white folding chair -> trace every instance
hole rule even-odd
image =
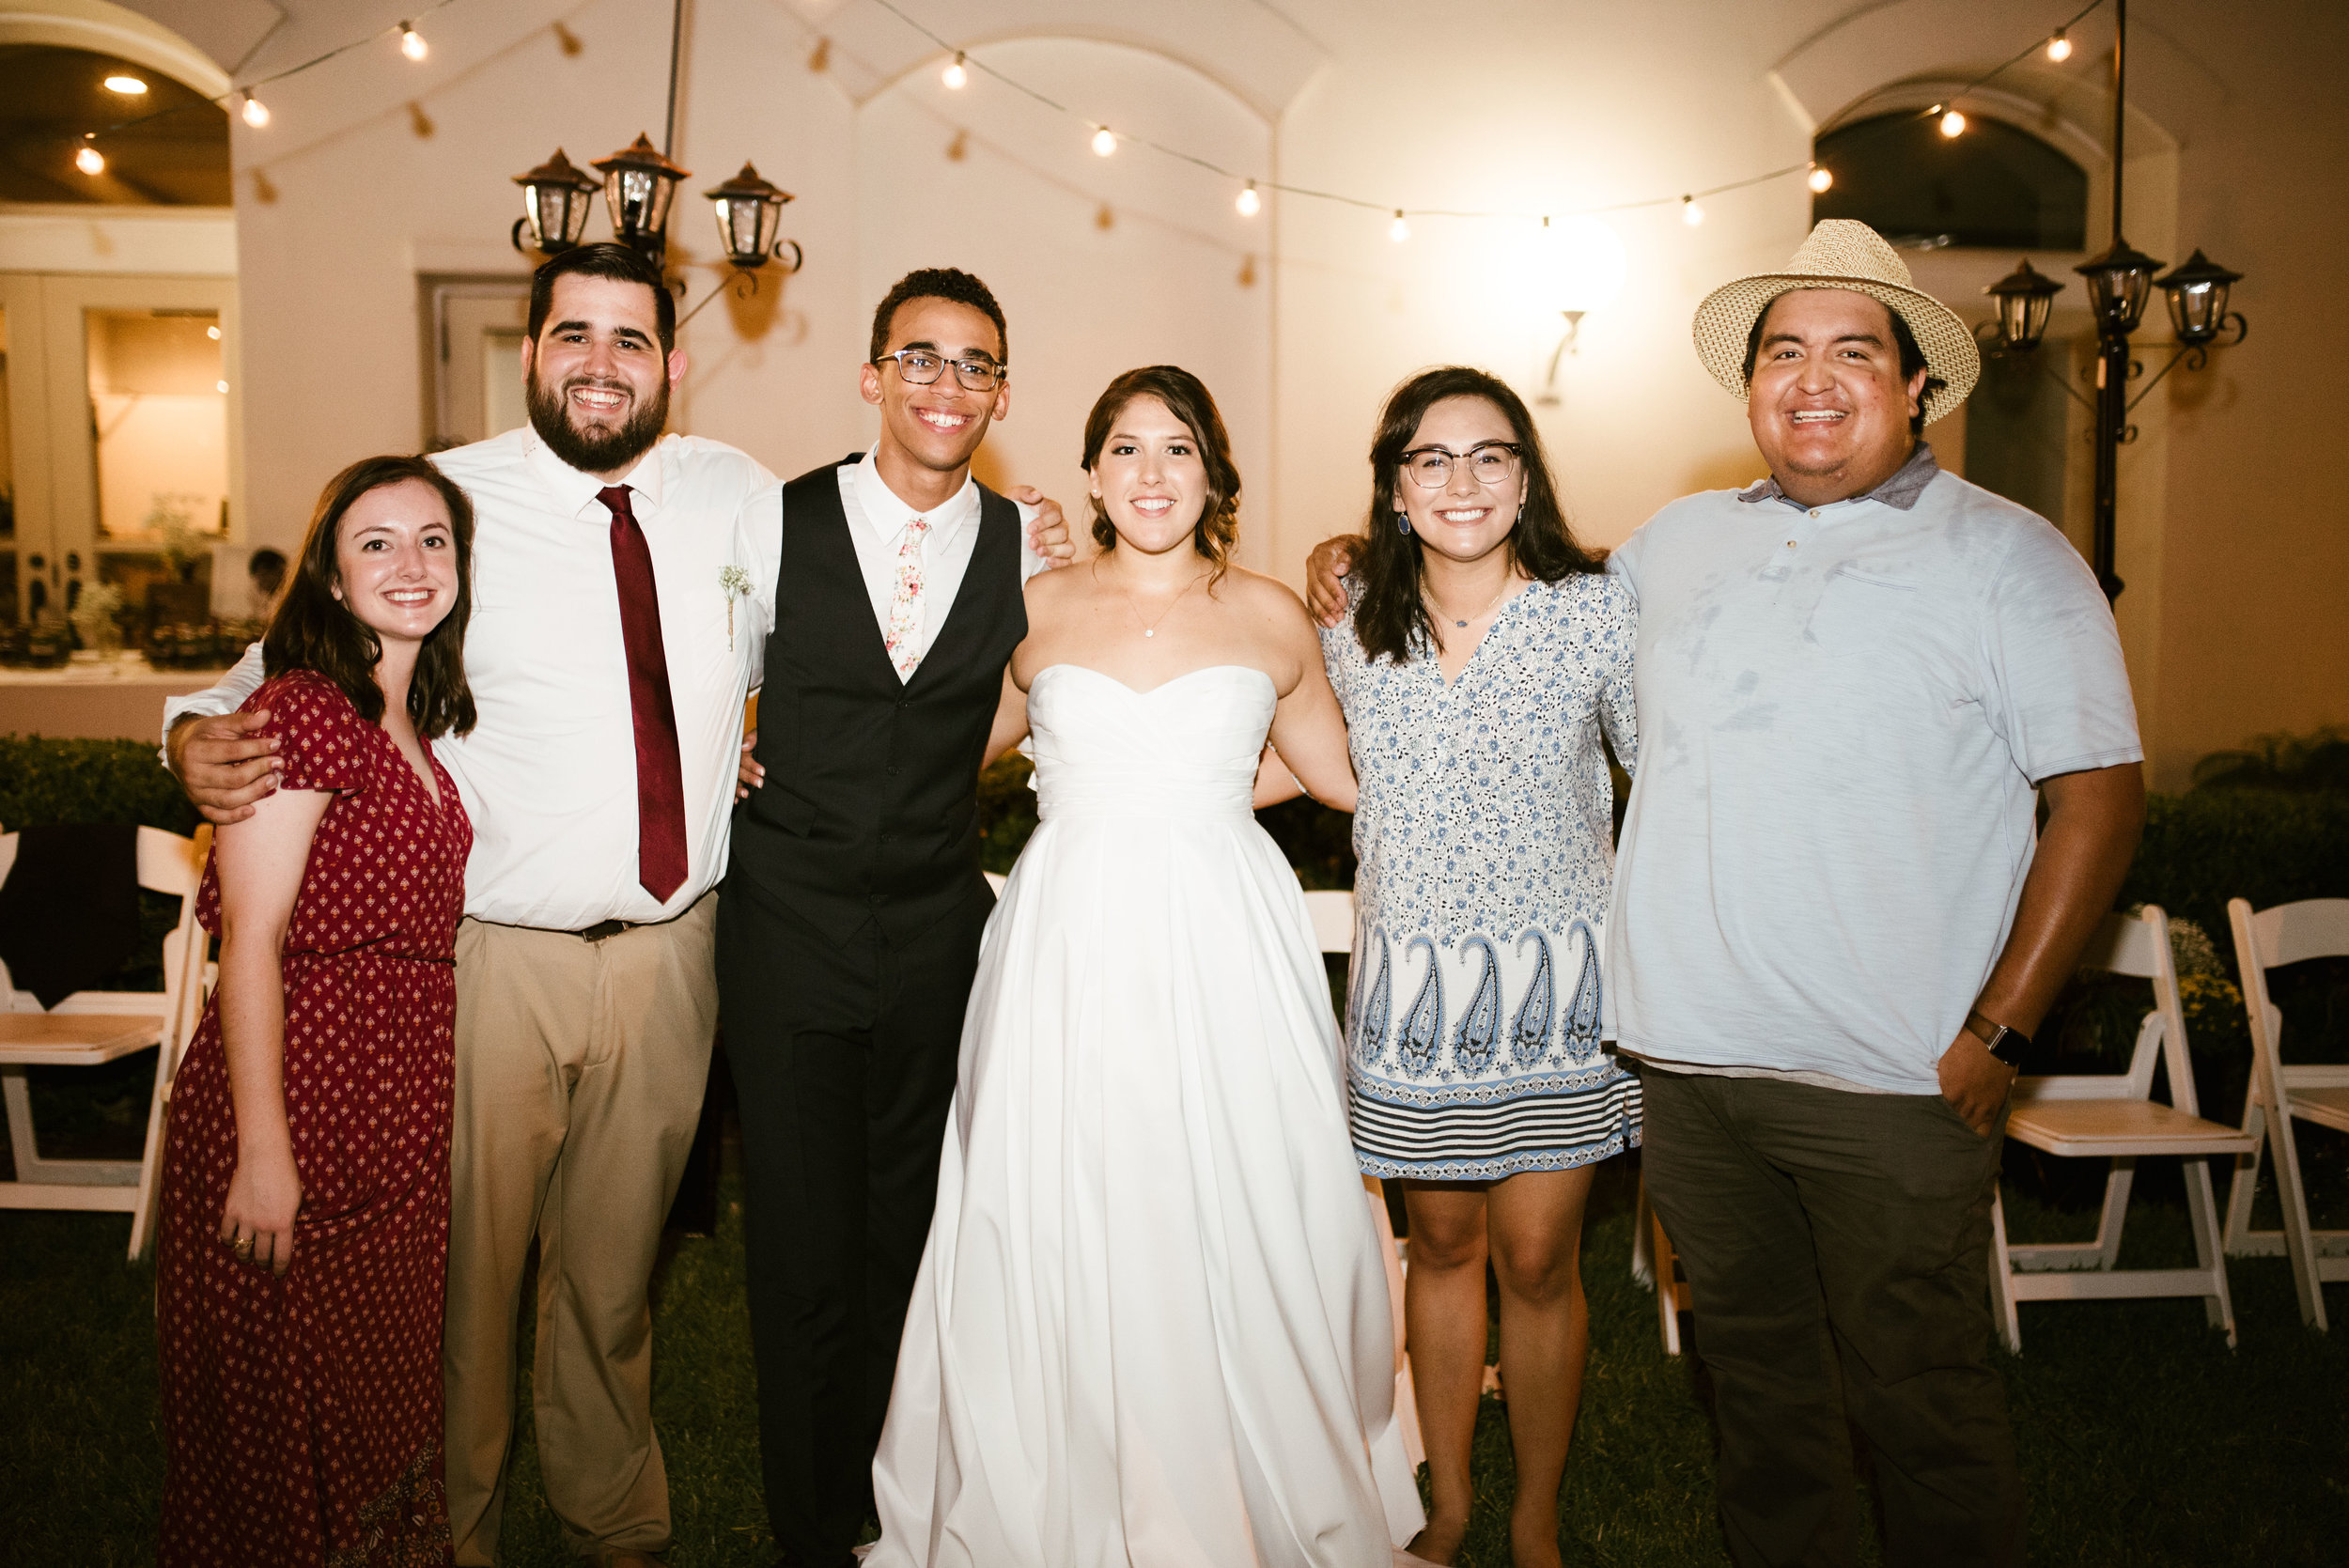
[[[1686,1274],[1647,1196],[1642,1174],[1637,1189],[1632,1244],[1631,1270],[1634,1280],[1656,1290],[1661,1343],[1666,1356],[1679,1356],[1683,1351],[1678,1313],[1692,1310],[1692,1298]]]
[[[2320,899],[2283,904],[2255,913],[2246,900],[2235,898],[2228,906],[2253,1047],[2254,1071],[2243,1126],[2253,1146],[2237,1165],[2228,1202],[2225,1247],[2233,1255],[2287,1253],[2291,1257],[2303,1321],[2323,1332],[2328,1328],[2321,1283],[2349,1280],[2349,1230],[2311,1231],[2293,1124],[2295,1119],[2349,1133],[2349,1064],[2284,1065],[2281,1057],[2281,1015],[2269,1000],[2266,970],[2313,958],[2349,956],[2349,899]],[[2250,1220],[2263,1141],[2272,1144],[2283,1219],[2282,1231],[2253,1232]]]
[[[0,1183],[0,1208],[69,1209],[129,1212],[133,1218],[128,1256],[140,1257],[153,1227],[168,1086],[201,1011],[207,972],[203,930],[195,920],[195,899],[210,832],[203,828],[194,840],[144,826],[137,831],[137,877],[142,889],[181,898],[179,920],[163,945],[164,989],[160,992],[76,992],[44,1012],[30,994],[18,991],[0,965],[0,1095],[4,1095],[17,1180]],[[138,1161],[46,1159],[39,1154],[24,1068],[37,1065],[95,1066],[140,1050],[160,1048],[142,1157]],[[0,835],[0,880],[12,869],[19,844],[17,834]]]
[[[1406,1347],[1406,1325],[1404,1300],[1405,1245],[1395,1238],[1380,1179],[1365,1174],[1362,1180],[1385,1263],[1392,1315],[1395,1348],[1394,1405],[1400,1420],[1407,1455],[1414,1467],[1425,1458]],[[1354,929],[1353,898],[1350,891],[1306,891],[1303,895],[1320,951],[1325,955],[1352,953]]]
[[[2111,1162],[2096,1238],[2083,1243],[2010,1245],[2000,1199],[1994,1189],[1990,1273],[1994,1311],[2006,1349],[2020,1354],[2018,1301],[2201,1296],[2211,1326],[2223,1329],[2231,1348],[2237,1343],[2209,1162],[2250,1152],[2257,1140],[2243,1131],[2200,1117],[2166,914],[2150,904],[2137,916],[2110,915],[2104,920],[2082,959],[2082,967],[2151,980],[2155,1006],[2144,1016],[2126,1073],[2020,1078],[2014,1086],[2005,1136],[2060,1157],[2106,1157]],[[2198,1264],[2191,1268],[2120,1269],[2116,1265],[2137,1160],[2149,1156],[2182,1157]],[[2156,1057],[2166,1071],[2170,1104],[2151,1098]]]

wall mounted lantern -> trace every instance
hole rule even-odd
[[[575,246],[580,241],[588,213],[590,196],[600,188],[599,183],[571,163],[559,147],[550,160],[513,180],[523,189],[525,215],[515,224],[511,239],[517,250],[522,249],[522,235],[526,227],[532,247],[550,256]]]

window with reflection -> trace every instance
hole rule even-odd
[[[1970,112],[1965,131],[1955,137],[1943,135],[1938,120],[1911,109],[1842,125],[1816,139],[1813,158],[1832,182],[1813,198],[1813,221],[1829,218],[1858,219],[1905,249],[1952,246],[2067,251],[2085,249],[2088,183],[2086,172],[2060,149],[2022,129]]]

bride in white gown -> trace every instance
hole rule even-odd
[[[1283,762],[1319,800],[1350,810],[1355,791],[1342,721],[1305,609],[1284,585],[1221,564],[1235,536],[1237,478],[1211,397],[1189,373],[1162,365],[1119,377],[1088,419],[1085,444],[1103,553],[1089,567],[1038,576],[1028,586],[1029,634],[1013,657],[993,753],[1032,733],[1040,818],[988,924],[968,1014],[933,1224],[917,1281],[873,1480],[882,1530],[870,1568],[1384,1568],[1424,1522],[1393,1406],[1394,1344],[1386,1273],[1347,1134],[1341,1059],[1323,968],[1294,874],[1252,815],[1252,788],[1268,731]]]

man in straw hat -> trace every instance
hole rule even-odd
[[[2020,1562],[2023,1502],[1999,1376],[1987,1361],[1989,1214],[2007,1092],[2034,1032],[2118,890],[2142,822],[2141,747],[2110,610],[2080,557],[2044,519],[1940,470],[1919,432],[1959,404],[1980,373],[1972,336],[1864,224],[1823,221],[1782,271],[1736,280],[1709,295],[1694,318],[1696,349],[1714,377],[1743,399],[1769,476],[1746,489],[1691,495],[1662,509],[1610,558],[1641,600],[1636,684],[1641,745],[1608,925],[1608,1006],[1620,1051],[1642,1063],[1647,1189],[1687,1268],[1719,1431],[1719,1506],[1732,1553],[1740,1564],[1850,1564],[1859,1540],[1849,1429],[1871,1447],[1890,1560],[1903,1564]],[[1343,541],[1316,552],[1316,603],[1326,609]]]

